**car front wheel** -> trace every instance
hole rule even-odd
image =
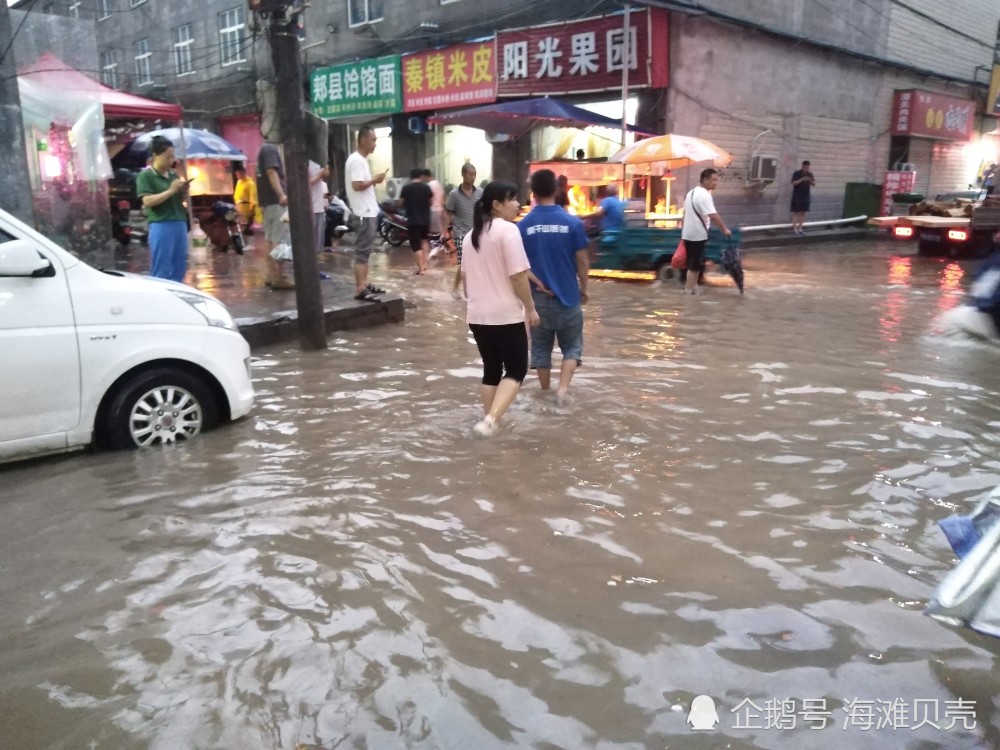
[[[114,449],[130,449],[175,443],[192,438],[204,431],[215,426],[218,421],[218,408],[209,388],[198,378],[180,369],[160,368],[135,375],[120,388],[107,413],[105,432],[109,446]]]

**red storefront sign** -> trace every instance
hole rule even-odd
[[[402,61],[403,91],[403,111],[408,112],[440,108],[469,106],[479,104],[493,103],[497,97],[497,59],[495,41],[457,45],[447,48],[403,56]]]
[[[497,35],[499,97],[581,93],[621,89],[625,40],[624,17],[617,14],[567,24],[563,23],[502,32]],[[630,14],[629,55],[629,87],[662,88],[668,84],[668,55],[667,12],[659,9],[644,9]]]
[[[971,140],[974,128],[975,102],[968,100],[917,90],[895,91],[892,116],[891,131],[892,135],[905,135],[952,140]]]

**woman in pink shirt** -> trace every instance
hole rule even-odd
[[[481,393],[485,416],[474,428],[476,434],[485,438],[496,433],[499,421],[516,396],[528,370],[528,337],[525,322],[534,327],[540,323],[533,303],[528,278],[529,265],[519,231],[513,221],[520,211],[515,184],[503,181],[495,181],[488,184],[474,208],[474,228],[463,241],[462,265],[467,303],[467,320],[482,357],[484,370]]]

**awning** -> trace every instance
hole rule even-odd
[[[481,129],[491,133],[505,134],[515,137],[519,137],[534,127],[541,125],[582,128],[594,126],[621,129],[621,122],[554,98],[542,97],[487,105],[435,115],[427,119],[430,124],[452,124]],[[630,132],[644,133],[633,126],[627,126]]]
[[[47,53],[32,64],[19,69],[18,76],[36,86],[50,90],[58,98],[60,90],[74,93],[78,95],[82,92],[93,92],[101,103],[106,120],[121,119],[159,119],[181,121],[183,111],[180,105],[149,99],[110,88],[76,70],[51,53]]]

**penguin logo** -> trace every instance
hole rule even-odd
[[[719,718],[713,698],[707,695],[699,695],[693,699],[687,721],[691,725],[691,729],[695,731],[712,731],[719,722]]]

